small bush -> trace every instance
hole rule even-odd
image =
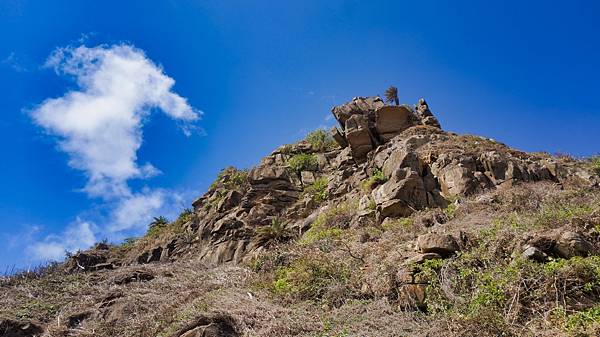
[[[321,177],[316,179],[314,183],[305,188],[305,193],[310,196],[311,196],[312,200],[316,202],[316,203],[320,203],[327,200],[329,197],[328,192],[327,194],[328,181],[325,177]]]
[[[301,243],[308,244],[318,241],[339,238],[343,233],[343,229],[348,228],[356,209],[349,204],[345,203],[333,208],[328,209],[321,213],[308,231],[305,233]]]
[[[331,135],[327,131],[322,129],[318,129],[310,133],[306,136],[305,140],[310,143],[313,150],[321,152],[330,151],[336,148],[337,144]]]
[[[565,330],[574,336],[598,336],[600,333],[600,305],[597,305],[589,309],[574,313],[566,317]]]
[[[288,164],[291,169],[296,172],[307,171],[318,171],[318,164],[316,156],[317,155],[311,154],[300,153],[293,156],[289,159]]]
[[[276,278],[273,284],[273,290],[275,294],[286,297],[291,297],[297,299],[318,301],[324,299],[329,291],[336,287],[343,286],[347,283],[351,275],[350,268],[343,263],[338,261],[334,261],[326,255],[320,254],[305,256],[292,262],[289,266],[279,268],[276,273]]]
[[[177,221],[182,223],[183,224],[194,219],[194,213],[192,209],[187,208],[182,211],[182,212],[179,216],[177,220]]]
[[[293,236],[291,229],[286,226],[279,218],[274,218],[269,226],[265,226],[258,229],[256,235],[253,240],[257,246],[269,246],[276,243],[280,242],[284,242],[292,238]]]
[[[125,238],[120,246],[124,249],[128,249],[134,246],[137,240],[136,238],[131,237],[129,238]]]
[[[216,180],[212,183],[210,188],[213,189],[221,186],[228,190],[237,190],[241,191],[246,189],[249,185],[248,180],[248,170],[240,170],[234,167],[228,167],[219,173]]]
[[[367,191],[370,191],[377,186],[386,182],[388,179],[385,175],[382,170],[378,169],[374,170],[373,175],[366,180],[363,184],[363,189]]]
[[[410,229],[413,225],[413,219],[411,218],[398,218],[400,219],[396,219],[383,222],[381,226],[383,230],[387,231],[396,229],[400,228],[401,229],[406,230]]]

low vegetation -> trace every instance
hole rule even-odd
[[[273,218],[270,225],[261,227],[257,230],[256,234],[253,238],[254,244],[258,247],[268,247],[274,244],[288,241],[294,236],[292,231],[281,219],[276,217],[277,218]]]
[[[310,228],[304,235],[301,241],[304,244],[309,244],[321,240],[335,239],[341,236],[343,232],[343,230],[348,228],[353,217],[356,213],[356,205],[349,203],[344,203],[324,210],[317,218]]]
[[[234,167],[228,167],[220,172],[215,180],[211,185],[211,190],[221,186],[228,190],[237,190],[242,191],[249,187],[248,178],[248,170],[241,170]]]
[[[379,185],[385,183],[388,179],[385,175],[381,169],[375,169],[373,173],[368,179],[363,182],[363,189],[368,192],[369,192]]]
[[[589,159],[589,165],[591,169],[595,174],[600,176],[600,155],[598,156],[594,156]]]
[[[315,180],[315,182],[305,188],[304,193],[310,196],[313,201],[319,204],[325,201],[330,197],[327,191],[328,185],[328,181],[326,177],[320,177]]]
[[[317,159],[315,154],[300,153],[292,156],[288,161],[289,168],[298,173],[304,171],[318,171],[318,164]]]
[[[313,150],[320,152],[324,152],[333,150],[339,147],[333,138],[327,131],[322,129],[317,130],[313,131],[308,134],[305,139],[309,143],[310,143]]]

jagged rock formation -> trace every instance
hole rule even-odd
[[[308,229],[320,211],[305,190],[319,178],[327,182],[326,194],[331,198],[361,199],[360,207],[363,215],[375,213],[378,219],[405,217],[417,211],[432,208],[445,208],[454,197],[472,195],[489,189],[506,188],[516,183],[545,180],[559,182],[568,179],[590,180],[592,176],[584,170],[560,165],[556,159],[546,154],[530,154],[514,150],[492,140],[474,136],[460,136],[442,131],[424,99],[420,99],[414,109],[406,105],[396,106],[385,105],[379,97],[358,97],[347,103],[333,108],[332,112],[343,129],[333,128],[330,133],[340,147],[325,152],[306,141],[281,147],[263,159],[259,165],[245,173],[232,168],[225,169],[206,194],[193,202],[195,217],[184,225],[188,236],[172,238],[145,251],[135,259],[139,264],[176,259],[181,256],[192,254],[209,263],[241,262],[252,252],[263,249],[253,239],[259,229],[270,225],[274,219],[284,219],[299,233]],[[363,182],[376,172],[382,172],[386,180],[372,186],[372,191],[363,196],[361,192]],[[290,161],[296,156],[307,156],[312,162],[296,171],[290,167]],[[186,244],[193,235],[194,246]],[[374,204],[374,209],[367,209],[369,204]]]
[[[444,131],[423,98],[414,107],[385,105],[379,97],[356,98],[331,110],[341,126],[275,150],[251,170],[224,169],[205,194],[194,201],[192,208],[170,224],[150,229],[144,237],[117,246],[101,243],[87,251],[79,252],[46,274],[0,279],[0,290],[5,292],[0,308],[0,336],[160,336],[187,337],[348,335],[353,336],[397,336],[399,331],[407,335],[472,336],[554,335],[561,336],[559,327],[548,330],[549,312],[581,313],[593,317],[600,298],[600,214],[599,167],[590,169],[586,162],[539,153],[524,153],[484,137],[459,135]],[[440,310],[437,315],[426,315],[431,309]],[[324,317],[339,325],[331,327]]]
[[[408,128],[417,125],[427,125],[440,128],[440,124],[430,111],[425,100],[421,98],[415,109],[405,105],[401,106],[395,106],[385,105],[381,97],[356,97],[351,102],[332,108],[332,112],[341,127],[341,131],[335,127],[331,129],[331,134],[341,147],[350,146],[354,159],[358,162],[364,160],[369,152],[378,146],[390,140]]]

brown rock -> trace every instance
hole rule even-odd
[[[139,269],[141,270],[136,270],[132,272],[119,276],[115,279],[114,283],[120,285],[136,282],[150,281],[151,280],[155,278],[154,274],[149,271]]]
[[[431,233],[422,235],[417,238],[417,246],[419,250],[423,253],[436,253],[444,257],[450,256],[455,252],[459,250],[458,244],[454,238],[450,235],[446,235]]]
[[[331,111],[342,127],[346,128],[346,121],[352,116],[358,114],[364,115],[386,105],[380,97],[356,97],[351,101],[339,106],[333,107]]]
[[[199,317],[182,329],[171,336],[172,337],[237,337],[239,335],[235,327],[235,322],[230,316],[222,314],[217,314],[213,315],[203,315]]]
[[[242,200],[243,196],[239,191],[235,190],[228,191],[224,198],[220,201],[217,207],[218,211],[220,212],[224,212],[233,208],[240,204],[241,200]]]
[[[348,142],[355,160],[360,160],[365,159],[367,153],[373,149],[373,138],[369,129],[368,119],[363,115],[353,115],[345,121],[345,128],[346,138]]]
[[[418,254],[417,254],[410,257],[405,261],[405,264],[408,265],[421,264],[427,260],[438,259],[442,258],[439,254],[431,252],[428,253]]]
[[[589,242],[581,235],[577,233],[568,231],[562,233],[556,241],[556,246],[555,244],[554,249],[557,255],[563,258],[570,258],[576,256],[587,256],[594,250],[594,246]]]
[[[412,171],[409,167],[397,170],[387,182],[378,187],[373,190],[372,195],[373,199],[377,205],[382,217],[401,217],[411,215],[415,210],[427,207],[427,194],[424,188],[423,181],[416,171]]]
[[[406,106],[384,106],[375,110],[375,128],[380,138],[383,142],[387,142],[409,127],[413,125],[414,114]]]
[[[333,138],[336,142],[341,148],[344,148],[348,146],[348,143],[345,137],[344,136],[337,127],[334,127],[330,129],[330,133]]]

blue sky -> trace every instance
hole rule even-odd
[[[446,130],[488,136],[525,151],[565,152],[582,157],[600,152],[597,130],[600,120],[600,22],[600,5],[595,1],[317,1],[53,1],[1,0],[0,5],[0,136],[3,158],[0,169],[0,272],[12,266],[25,267],[57,256],[61,250],[81,248],[103,238],[114,240],[141,233],[150,216],[165,214],[172,217],[205,190],[220,169],[229,165],[247,168],[281,144],[298,140],[309,130],[333,124],[328,118],[330,107],[355,97],[380,94],[392,83],[398,87],[401,101],[413,104],[423,95]],[[99,121],[105,112],[111,129],[95,128],[96,134],[86,134],[85,125]],[[119,66],[97,68],[97,63],[131,65],[131,76],[119,79]],[[108,139],[120,139],[117,143],[99,146],[99,153],[88,147]],[[136,78],[145,76],[163,87],[159,90]],[[124,86],[141,84],[130,96]],[[61,119],[74,115],[73,125]],[[74,94],[83,96],[84,101],[72,99]],[[122,187],[118,193],[106,187]],[[69,67],[78,62],[88,67]],[[185,103],[173,105],[179,98]]]

